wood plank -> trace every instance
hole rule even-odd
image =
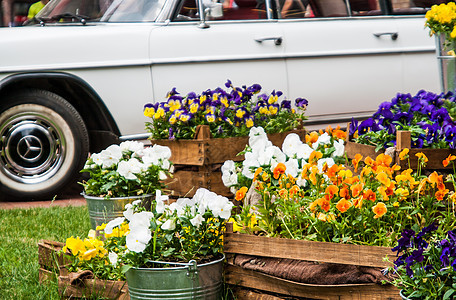
[[[211,167],[197,167],[196,171],[183,170],[177,171],[173,174],[173,178],[165,180],[165,184],[167,185],[168,194],[173,197],[192,197],[198,188],[205,188],[225,197],[233,197],[233,195],[227,187],[223,183],[221,179],[222,175],[220,170],[213,170]]]
[[[263,290],[270,292],[297,297],[301,297],[317,299],[323,299],[352,300],[356,299],[375,300],[397,300],[401,299],[399,295],[399,290],[393,286],[389,285],[383,286],[375,284],[325,285],[313,285],[294,282],[250,270],[247,270],[237,266],[229,265],[225,265],[225,279],[228,284]]]
[[[384,153],[384,150],[376,151],[374,146],[366,145],[353,142],[349,141],[347,141],[345,147],[345,151],[347,155],[348,159],[354,159],[356,154],[361,154],[363,157],[363,159],[368,156],[372,158],[373,159],[375,159],[379,154]]]
[[[201,130],[200,139],[196,140],[151,140],[151,143],[169,147],[172,153],[171,160],[174,164],[204,166],[202,165],[223,163],[227,160],[241,161],[245,158],[242,156],[237,156],[237,154],[244,150],[248,143],[249,137],[212,138],[208,138],[206,133],[205,135]],[[276,146],[281,147],[286,136],[291,133],[295,133],[299,135],[301,139],[305,139],[306,130],[302,129],[268,135],[269,140]]]
[[[393,253],[390,248],[385,247],[354,245],[324,242],[320,242],[267,237],[244,234],[230,233],[226,233],[224,237],[224,252],[260,256],[279,258],[285,258],[310,261],[356,265],[374,267],[387,267],[391,264],[382,260],[387,255],[392,257]]]

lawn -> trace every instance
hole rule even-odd
[[[38,281],[38,242],[43,239],[65,242],[66,238],[72,236],[86,236],[90,228],[90,224],[87,207],[60,207],[6,210],[0,210],[0,227],[2,232],[0,236],[0,299],[60,299],[57,287],[57,282],[52,282],[46,285],[40,285]]]

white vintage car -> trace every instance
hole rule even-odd
[[[167,91],[175,87],[182,94],[222,86],[228,78],[237,86],[259,83],[264,91],[281,90],[288,99],[308,98],[308,126],[315,124],[343,123],[351,119],[370,115],[382,101],[390,100],[397,92],[416,93],[420,88],[440,92],[435,44],[424,27],[424,13],[434,1],[342,0],[226,0],[222,3],[214,0],[53,0],[26,27],[0,28],[0,172],[1,194],[15,199],[40,199],[54,195],[73,180],[83,165],[89,151],[96,151],[120,140],[146,138],[143,104],[153,101],[163,101]]]

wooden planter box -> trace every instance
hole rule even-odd
[[[191,197],[198,188],[203,187],[209,189],[218,194],[229,197],[233,196],[229,189],[223,185],[220,169],[225,160],[242,161],[244,156],[237,156],[239,152],[243,151],[248,143],[249,137],[213,138],[212,139],[208,125],[201,125],[197,127],[195,139],[191,140],[151,140],[150,143],[170,147],[172,154],[171,160],[175,168],[174,178],[167,181],[168,188],[171,190],[171,195],[178,197],[186,196]],[[269,140],[275,145],[281,148],[284,139],[290,133],[297,133],[303,140],[307,131],[303,129],[299,129],[287,132],[268,135]]]
[[[59,242],[46,240],[41,240],[38,244],[38,260],[40,268],[39,271],[39,282],[41,283],[48,280],[52,280],[56,279],[59,273],[60,267],[68,263],[69,263],[69,258],[65,255],[58,252],[63,248],[64,244]]]
[[[391,285],[379,285],[374,283],[364,284],[322,285],[307,284],[290,281],[266,274],[242,268],[232,264],[234,254],[240,254],[264,257],[283,258],[308,261],[376,267],[387,267],[388,263],[382,259],[387,255],[394,255],[390,248],[384,247],[354,245],[296,240],[232,233],[232,227],[229,223],[224,238],[224,251],[228,262],[225,269],[225,277],[226,283],[239,287],[261,290],[266,292],[296,297],[302,297],[316,299],[397,299],[401,299],[397,288]]]
[[[69,273],[65,266],[70,262],[70,258],[65,254],[59,252],[63,248],[64,244],[60,242],[45,240],[38,242],[38,258],[40,267],[39,272],[39,282],[42,283],[49,280],[56,281],[57,279],[59,292],[62,298],[69,299],[81,298],[86,299],[96,298],[122,300],[129,300],[128,287],[125,281],[114,281],[102,280],[94,278],[83,278],[85,277],[76,278],[75,273]]]
[[[456,155],[456,149],[439,149],[417,148],[411,148],[411,133],[408,131],[397,131],[396,138],[396,146],[392,152],[393,164],[395,163],[400,166],[402,170],[409,168],[408,160],[400,161],[399,155],[403,149],[409,148],[410,166],[413,169],[417,169],[418,158],[414,155],[421,152],[425,154],[429,161],[427,163],[425,169],[430,170],[439,170],[452,169],[451,164],[446,168],[442,166],[442,161],[447,158],[451,154]],[[374,159],[380,154],[385,152],[385,150],[375,151],[375,146],[364,145],[347,140],[345,150],[349,159],[353,159],[357,153],[361,154],[364,158],[368,156]]]

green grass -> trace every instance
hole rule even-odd
[[[42,239],[65,242],[66,238],[72,236],[85,237],[90,229],[90,224],[87,207],[60,207],[6,210],[0,210],[0,299],[47,299],[60,299],[56,281],[41,285],[38,281],[38,248],[37,243]]]

